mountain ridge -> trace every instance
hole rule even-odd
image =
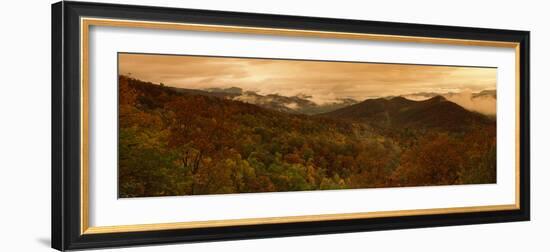
[[[481,114],[467,110],[461,106],[448,100],[442,96],[438,95],[426,100],[420,101],[410,100],[400,96],[389,99],[380,98],[374,99],[368,99],[364,101],[344,108],[321,114],[320,116],[364,122],[374,125],[383,127],[402,128],[439,128],[447,130],[456,131],[469,127],[473,124],[488,124],[493,123],[491,119]]]
[[[311,96],[303,95],[286,96],[278,94],[272,94],[262,95],[252,91],[246,91],[238,87],[220,88],[193,89],[173,87],[167,87],[179,93],[185,93],[216,97],[231,100],[239,101],[256,105],[261,107],[286,113],[311,115],[323,113],[335,110],[359,102],[350,98],[336,98],[334,103],[318,104],[310,100]]]
[[[474,124],[492,124],[495,120],[484,115],[467,109],[451,101],[442,95],[437,95],[425,100],[416,101],[403,96],[376,98],[368,99],[358,102],[352,99],[339,99],[343,102],[321,106],[307,99],[307,96],[286,96],[275,94],[261,95],[252,91],[245,91],[238,87],[223,88],[193,89],[165,87],[178,93],[197,95],[220,98],[226,100],[242,102],[270,110],[291,114],[300,114],[337,119],[349,120],[366,123],[372,126],[399,128],[428,128],[432,129],[439,128],[444,130],[459,131]],[[495,95],[494,91],[479,92],[479,95]],[[154,83],[147,83],[156,86]]]

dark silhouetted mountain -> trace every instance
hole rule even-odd
[[[214,97],[231,99],[234,97],[239,96],[240,94],[225,92],[221,92],[211,91],[196,89],[179,88],[173,87],[167,87],[170,89],[179,93],[190,94],[201,95],[206,96],[210,96]]]
[[[496,99],[496,90],[484,90],[478,93],[474,93],[472,94],[472,98],[488,97],[492,97],[492,98]]]
[[[455,131],[465,129],[478,124],[490,124],[494,122],[491,119],[483,115],[469,111],[458,105],[449,101],[442,96],[435,96],[427,100],[421,101],[415,101],[400,97],[396,97],[389,99],[382,98],[366,100],[360,103],[343,108],[330,112],[322,114],[322,116],[366,122],[372,125],[383,127],[398,128],[436,128]]]
[[[206,91],[216,93],[224,93],[231,94],[240,95],[244,92],[243,91],[241,88],[237,87],[232,87],[228,88],[211,88],[205,89]]]

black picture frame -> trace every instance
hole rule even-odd
[[[52,217],[52,247],[59,250],[66,250],[165,243],[244,239],[383,230],[519,221],[528,221],[530,217],[530,143],[529,42],[530,36],[528,31],[522,31],[384,22],[276,15],[140,6],[94,3],[66,2],[52,4],[52,178]],[[165,22],[177,22],[290,29],[428,37],[433,38],[443,38],[513,42],[519,43],[520,57],[519,79],[520,83],[519,94],[519,142],[520,148],[519,209],[511,210],[423,215],[342,220],[301,222],[220,227],[94,234],[81,234],[81,172],[79,168],[81,160],[80,103],[80,30],[79,19],[86,16],[134,20],[145,20]]]

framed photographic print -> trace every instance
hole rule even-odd
[[[64,2],[52,5],[52,248],[63,250],[162,243],[255,238],[503,222],[529,220],[529,31],[520,31],[306,17],[77,2]]]

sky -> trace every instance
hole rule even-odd
[[[239,87],[246,91],[254,91],[260,94],[278,94],[287,96],[302,95],[312,96],[311,100],[319,104],[330,103],[339,98],[352,98],[358,100],[380,97],[403,95],[424,92],[447,93],[476,92],[496,89],[497,69],[493,68],[391,64],[382,64],[359,62],[340,62],[266,59],[218,57],[119,53],[119,74],[131,76],[140,80],[163,84],[167,86],[196,89]]]

